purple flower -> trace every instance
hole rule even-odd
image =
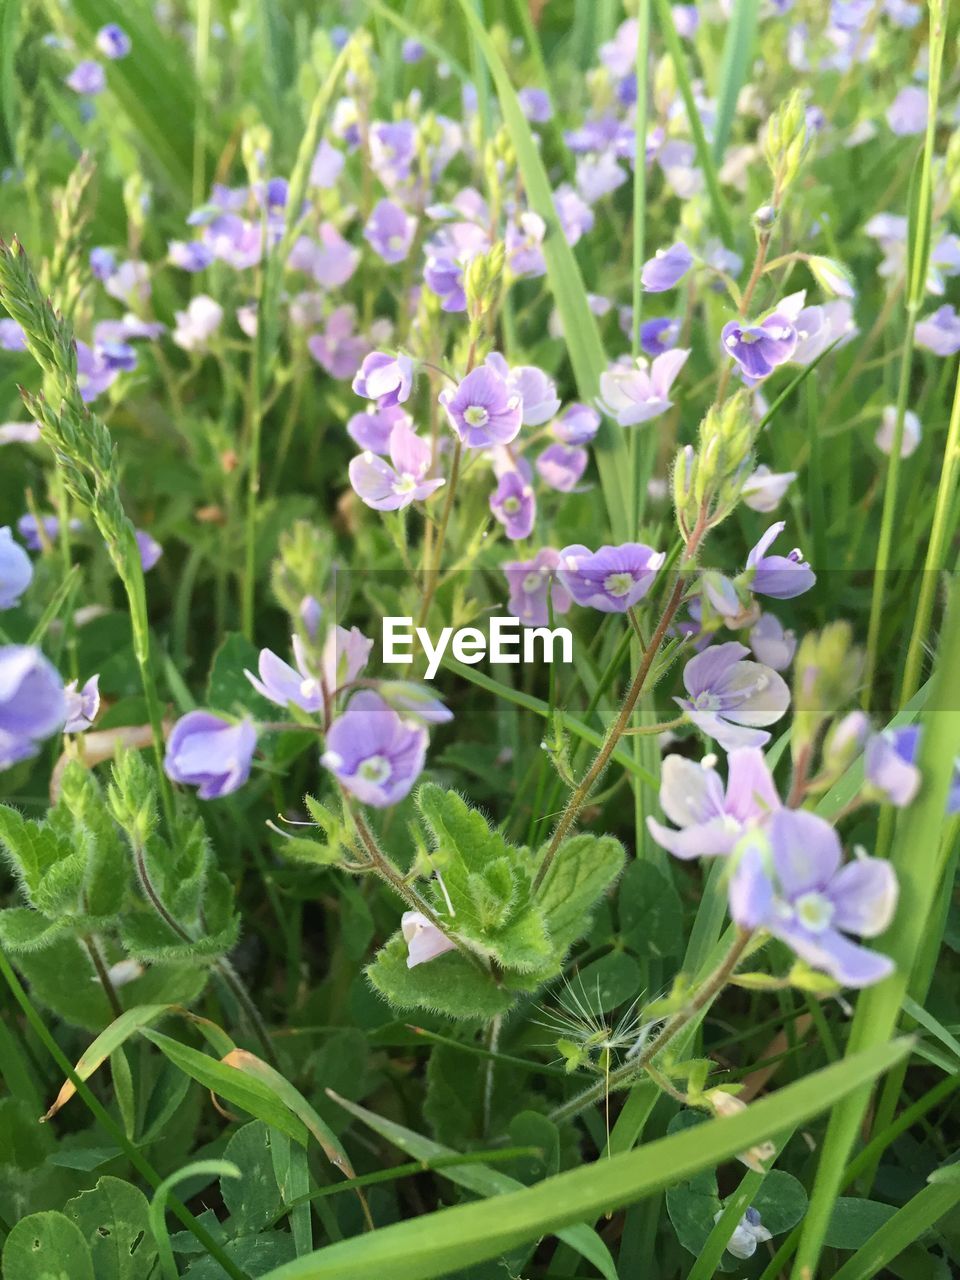
[[[10,527],[0,527],[0,611],[15,607],[30,584],[33,576],[33,567],[29,557],[20,545],[14,541]]]
[[[694,724],[728,751],[741,747],[761,747],[769,740],[770,734],[755,726],[769,725],[780,719],[789,705],[790,695],[786,684],[776,672],[762,664],[742,660],[750,652],[743,644],[733,641],[708,648],[691,659],[684,668],[683,679],[689,699],[674,699]]]
[[[135,536],[141,560],[143,571],[148,572],[155,566],[163,554],[163,547],[148,532],[141,530],[135,530]]]
[[[921,424],[917,414],[911,410],[905,410],[900,452],[900,457],[909,457],[914,453],[920,442],[922,433]],[[895,406],[890,405],[883,408],[881,424],[874,437],[875,444],[881,451],[889,456],[893,449],[897,411]]]
[[[93,96],[102,92],[106,86],[106,78],[104,70],[100,63],[95,60],[90,59],[82,61],[76,65],[70,74],[65,80],[66,85],[79,95]]]
[[[223,320],[223,307],[206,294],[199,294],[192,298],[185,311],[175,311],[176,326],[172,335],[173,342],[184,350],[202,352],[206,350],[210,340],[218,330]]]
[[[215,258],[224,262],[236,270],[248,269],[258,264],[262,258],[263,236],[259,223],[244,219],[233,213],[224,213],[215,217],[203,230],[203,240]]]
[[[355,333],[356,313],[353,305],[345,304],[335,309],[328,317],[324,332],[310,337],[307,343],[309,352],[333,378],[344,380],[353,377],[370,347],[367,341]]]
[[[197,240],[187,242],[170,241],[168,245],[168,260],[172,265],[191,273],[197,273],[209,267],[214,260],[214,252],[208,243]]]
[[[532,123],[546,123],[552,119],[553,111],[549,96],[544,90],[532,87],[520,89],[518,96],[519,102],[526,118]]]
[[[542,548],[532,560],[508,562],[502,566],[509,588],[509,609],[511,615],[517,617],[524,625],[535,627],[548,625],[551,605],[554,615],[566,614],[571,606],[570,594],[559,580],[556,571],[560,561],[560,553],[552,548]]]
[[[934,313],[918,323],[915,332],[916,344],[941,357],[948,357],[960,350],[960,320],[954,307],[950,305],[944,305],[937,309]]]
[[[132,43],[127,33],[117,23],[110,23],[99,29],[96,38],[96,46],[101,53],[108,58],[116,60],[126,57],[132,49]]]
[[[780,800],[761,751],[750,747],[732,750],[728,758],[728,779],[725,787],[708,756],[699,764],[677,754],[668,754],[663,762],[661,775],[660,804],[665,814],[680,830],[669,828],[649,815],[646,824],[654,839],[675,856],[684,859],[729,854],[749,827],[762,823],[780,807]]]
[[[454,223],[443,228],[442,232],[428,243],[423,278],[429,289],[441,298],[441,309],[446,312],[461,312],[467,307],[463,281],[464,268],[477,254],[486,252],[490,246],[489,238],[482,226],[465,221]]]
[[[508,223],[505,232],[505,243],[508,267],[512,275],[517,278],[532,278],[545,274],[546,268],[542,247],[546,232],[546,225],[543,219],[533,211],[525,211]]]
[[[745,480],[741,494],[745,505],[758,512],[768,513],[775,509],[784,496],[789,486],[797,476],[797,472],[773,473],[766,465],[761,465]]]
[[[402,509],[414,501],[423,501],[445,483],[443,478],[427,478],[432,462],[431,444],[402,423],[393,428],[390,437],[389,449],[392,466],[382,458],[368,451],[352,459],[348,471],[351,485],[362,501],[373,509],[385,511]]]
[[[765,612],[749,631],[750,647],[758,660],[775,671],[782,671],[788,668],[793,658],[796,648],[796,636],[792,630],[785,630],[777,617]]]
[[[542,425],[553,417],[561,405],[556,392],[556,385],[548,375],[535,366],[517,366],[511,369],[501,354],[492,352],[484,362],[503,379],[510,391],[520,396],[522,411],[522,424],[526,426]]]
[[[627,182],[628,176],[611,151],[605,151],[598,155],[585,155],[578,160],[575,171],[576,187],[579,194],[588,205],[594,204]]]
[[[563,443],[571,445],[582,445],[594,440],[600,425],[600,415],[593,407],[579,403],[572,403],[552,425],[551,434]]]
[[[364,411],[351,416],[347,424],[347,431],[350,436],[361,449],[377,454],[386,455],[389,451],[390,439],[393,429],[401,423],[412,428],[412,420],[405,410],[396,405],[389,407],[382,407],[371,403]]]
[[[314,714],[324,709],[324,697],[320,679],[309,667],[305,648],[299,637],[294,636],[291,641],[296,665],[296,670],[268,649],[262,649],[259,654],[258,667],[259,676],[255,676],[248,670],[243,671],[246,677],[261,696],[280,707],[295,705],[308,714]]]
[[[723,326],[721,336],[721,344],[726,352],[735,359],[749,378],[757,380],[767,377],[775,368],[791,359],[796,349],[798,338],[796,328],[787,316],[779,312],[774,312],[759,323],[750,325],[734,319]]]
[[[25,351],[27,347],[24,331],[18,322],[10,318],[0,318],[0,349],[15,352]]]
[[[926,129],[928,110],[928,95],[926,89],[911,85],[901,89],[886,113],[886,119],[893,133],[899,136],[910,136],[923,133]]]
[[[641,281],[645,292],[663,292],[672,289],[693,266],[693,258],[691,252],[681,240],[668,249],[658,250],[654,257],[645,263],[642,270]]]
[[[318,600],[312,595],[305,595],[301,602],[298,611],[298,615],[307,635],[312,641],[318,634],[323,615],[323,609]]]
[[[27,444],[37,443],[41,438],[40,428],[38,423],[9,422],[0,424],[0,445],[16,443]]]
[[[508,539],[516,541],[528,537],[533,529],[536,515],[536,503],[532,488],[516,470],[509,470],[501,475],[497,488],[490,497],[490,508],[495,518],[504,528]]]
[[[679,337],[680,329],[680,321],[666,317],[649,319],[640,326],[640,340],[642,349],[649,357],[656,357],[674,348]]]
[[[381,199],[374,208],[364,228],[364,237],[378,255],[389,264],[396,264],[407,258],[416,232],[417,219],[405,211],[402,206],[391,200]]]
[[[51,515],[41,517],[40,521],[32,514],[28,513],[19,518],[17,522],[17,531],[30,550],[36,552],[44,550],[44,540],[52,544],[56,541],[59,535],[60,525],[58,517]],[[41,526],[43,531],[43,536],[41,536]]]
[[[116,270],[116,256],[113,250],[105,247],[96,247],[90,252],[89,261],[92,274],[97,280],[106,281]]]
[[[674,4],[672,8],[672,15],[678,34],[685,39],[692,40],[699,28],[700,16],[696,4]]]
[[[319,144],[312,163],[309,178],[309,187],[324,190],[335,188],[345,163],[345,159],[343,153],[325,138]]]
[[[816,576],[798,548],[793,550],[786,556],[766,556],[767,549],[785,527],[785,522],[781,521],[770,526],[747,556],[745,582],[755,594],[782,599],[791,599],[811,589],[816,581]]]
[[[588,456],[587,450],[579,447],[568,447],[558,442],[547,447],[537,458],[535,463],[537,472],[547,486],[559,492],[571,492],[580,480],[587,466]]]
[[[595,218],[593,211],[576,190],[567,184],[563,184],[554,194],[554,204],[559,222],[568,243],[572,246],[578,243],[582,236],[590,231],[594,226]]]
[[[864,754],[864,776],[871,792],[897,807],[905,807],[912,802],[920,786],[921,776],[915,762],[919,740],[919,726],[906,726],[899,729],[888,730],[874,734],[867,741]]]
[[[522,422],[522,398],[488,362],[468,374],[453,392],[448,388],[441,392],[439,398],[455,431],[463,444],[469,448],[484,448],[496,444],[508,444],[518,435]]]
[[[77,367],[77,383],[84,403],[89,403],[105,391],[116,379],[118,370],[108,361],[101,348],[93,348],[78,339],[76,343]]]
[[[188,713],[176,722],[168,739],[164,767],[167,776],[174,782],[198,787],[198,797],[205,800],[220,798],[238,790],[248,779],[256,743],[256,729],[252,722],[245,720],[235,723],[210,712],[198,710]]]
[[[890,958],[854,943],[846,935],[850,933],[869,938],[880,935],[893,919],[898,893],[896,874],[887,860],[863,857],[841,867],[842,851],[838,834],[825,820],[809,812],[783,809],[775,812],[765,830],[752,832],[743,841],[729,888],[730,913],[736,924],[745,929],[764,929],[790,946],[804,962],[826,973],[843,986],[858,988],[880,981],[894,970]]]
[[[646,595],[665,559],[665,554],[642,544],[630,542],[617,546],[603,545],[595,553],[579,543],[561,549],[558,570],[560,579],[576,603],[605,612],[625,612]]]
[[[401,56],[403,61],[408,64],[415,64],[422,60],[425,55],[425,47],[418,41],[412,38],[408,38],[403,41],[401,48]]]
[[[369,147],[371,167],[385,187],[391,189],[404,183],[410,178],[416,151],[417,128],[412,121],[403,120],[394,122],[375,122],[369,129]]]
[[[320,762],[333,773],[344,788],[364,803],[379,808],[385,808],[397,803],[407,795],[423,768],[427,743],[427,731],[420,725],[403,719],[377,693],[362,689],[350,699],[345,712],[334,721],[326,735],[326,746]]]
[[[348,632],[344,627],[337,625],[326,636],[321,661],[323,680],[328,692],[332,696],[340,689],[356,680],[367,664],[373,644],[355,625]]]
[[[132,308],[144,305],[151,297],[150,268],[146,263],[138,260],[128,260],[119,264],[104,282],[106,291],[112,297]]]
[[[380,408],[391,408],[408,400],[413,384],[413,361],[407,356],[400,354],[394,356],[378,351],[374,351],[365,356],[359,370],[353,379],[352,388],[356,394],[366,399],[377,401]]]
[[[95,674],[86,681],[82,689],[78,689],[78,681],[72,681],[65,687],[66,713],[63,732],[71,734],[86,732],[94,723],[100,707],[99,674]]]
[[[66,704],[62,680],[56,670],[39,649],[31,646],[0,646],[0,771],[35,755],[40,742],[56,733],[66,718]]]
[[[690,353],[688,349],[674,349],[656,357],[650,365],[644,357],[637,358],[635,369],[625,365],[614,365],[600,376],[600,404],[602,409],[622,426],[633,426],[651,420],[671,407],[670,392],[674,381]]]
[[[401,931],[408,948],[407,968],[411,969],[420,964],[425,963],[455,948],[455,944],[421,913],[414,911],[406,911],[401,918]]]

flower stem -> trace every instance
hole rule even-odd
[[[114,1018],[121,1016],[124,1010],[96,942],[92,936],[83,934],[82,942],[89,955],[95,971],[112,1011]]]
[[[587,1107],[602,1099],[608,1091],[620,1090],[633,1084],[640,1075],[648,1071],[648,1067],[676,1036],[686,1026],[717,997],[734,973],[753,935],[750,930],[738,929],[732,946],[718,966],[695,991],[685,1006],[666,1021],[660,1031],[640,1054],[553,1111],[549,1117],[554,1124],[575,1116]]]
[[[462,442],[458,439],[455,445],[436,542],[433,551],[432,568],[428,569],[423,598],[417,625],[424,626],[435,591],[442,563],[442,555],[448,526],[458,484],[462,452]]]

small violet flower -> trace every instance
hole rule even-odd
[[[176,722],[169,736],[164,763],[165,772],[172,781],[197,787],[199,798],[205,800],[221,798],[239,789],[248,779],[256,743],[256,728],[248,719],[236,723],[210,712],[197,710],[188,713]]]
[[[408,911],[401,916],[401,931],[408,948],[407,968],[411,969],[418,965],[429,961],[455,948],[455,944],[448,938],[420,912]]]
[[[602,409],[623,427],[636,425],[653,419],[671,407],[670,392],[673,382],[690,354],[688,349],[674,349],[658,356],[648,365],[646,358],[638,357],[635,369],[625,365],[615,365],[601,374],[599,403]]]
[[[765,821],[781,805],[774,783],[760,750],[748,747],[732,750],[728,758],[728,779],[725,788],[715,769],[713,757],[706,757],[699,764],[677,754],[666,755],[661,773],[660,804],[666,815],[680,830],[667,827],[652,816],[647,816],[647,826],[653,838],[673,855],[682,859],[730,854],[747,828]]]
[[[427,478],[432,462],[431,445],[402,423],[392,429],[389,446],[391,464],[368,450],[352,459],[348,468],[350,482],[354,490],[365,504],[376,510],[396,510],[404,508],[414,501],[423,501],[445,483],[443,477]]]
[[[596,409],[580,403],[572,403],[552,424],[550,430],[554,438],[567,445],[583,445],[592,441],[598,432],[601,419]]]
[[[796,634],[791,630],[785,630],[777,617],[765,612],[749,631],[749,641],[751,650],[760,662],[776,671],[786,670],[792,661],[797,647]]]
[[[364,228],[364,237],[381,259],[389,264],[396,264],[406,259],[412,245],[417,225],[416,217],[407,214],[401,205],[388,199],[381,199],[374,208]]]
[[[886,978],[894,969],[890,958],[851,941],[847,933],[869,938],[882,934],[894,916],[898,893],[896,874],[888,860],[863,856],[843,866],[839,836],[827,821],[810,812],[780,808],[764,830],[749,832],[734,855],[736,864],[729,888],[730,913],[735,923],[746,930],[764,929],[789,945],[803,961],[847,987],[862,988]]]
[[[588,450],[578,447],[568,447],[558,442],[547,447],[537,458],[535,464],[538,475],[547,486],[559,492],[570,492],[575,489],[585,470],[588,462]]]
[[[941,357],[948,357],[960,350],[960,318],[952,305],[944,305],[916,325],[915,336],[917,345]]]
[[[360,448],[378,454],[385,455],[389,452],[391,435],[395,427],[402,425],[412,429],[412,418],[400,406],[382,407],[371,403],[364,411],[351,416],[347,424],[347,432]]]
[[[693,266],[693,258],[691,252],[681,240],[668,249],[658,250],[655,256],[647,261],[642,268],[641,280],[645,292],[662,292],[672,289]]]
[[[900,451],[900,457],[910,457],[919,445],[922,435],[922,430],[920,420],[916,413],[905,409]],[[881,451],[889,456],[893,450],[897,413],[896,407],[891,405],[883,408],[881,424],[874,437],[875,444]]]
[[[129,36],[122,27],[115,23],[108,23],[98,31],[95,42],[98,49],[105,57],[115,60],[128,56],[132,48],[132,43]]]
[[[558,573],[562,583],[576,603],[605,612],[625,612],[646,595],[665,559],[665,554],[639,543],[625,543],[618,546],[604,545],[595,552],[580,544],[569,545],[560,552]]]
[[[738,642],[732,641],[709,647],[688,661],[683,671],[683,681],[690,698],[674,699],[691,721],[708,736],[714,739],[728,752],[740,747],[761,747],[769,740],[770,734],[759,727],[774,723],[781,718],[789,706],[790,696],[788,688],[780,675],[763,664],[743,660],[750,651]]]
[[[501,566],[509,586],[509,611],[524,625],[533,627],[548,626],[551,608],[554,616],[567,613],[571,606],[571,596],[560,580],[556,571],[560,561],[560,553],[552,548],[542,548],[532,560],[508,562]]]
[[[243,671],[246,677],[261,696],[280,707],[295,705],[308,714],[314,714],[324,709],[324,695],[320,679],[309,667],[305,647],[298,636],[294,636],[291,641],[296,665],[296,670],[268,649],[261,649],[259,656],[257,677],[248,670]]]
[[[218,330],[223,320],[223,307],[206,294],[197,294],[190,302],[185,310],[175,312],[176,325],[171,336],[174,343],[186,351],[202,352],[206,350],[210,340]]]
[[[144,530],[135,530],[135,537],[140,555],[143,571],[148,572],[156,565],[163,554],[163,546]]]
[[[522,540],[530,535],[534,525],[536,514],[536,505],[533,489],[517,470],[507,470],[501,475],[496,489],[489,499],[490,509],[497,521],[504,527],[507,538],[514,541]]]
[[[377,401],[380,408],[391,408],[408,400],[413,384],[413,362],[410,357],[400,354],[394,356],[375,350],[365,356],[360,367],[353,380],[352,388],[356,394],[366,399]]]
[[[32,646],[9,645],[0,647],[0,772],[35,755],[40,742],[58,732],[66,717],[66,702],[63,683],[57,671],[39,649]]]
[[[9,527],[1,527],[0,532],[0,611],[15,607],[33,579],[33,568],[31,560],[24,549],[13,540],[12,532]]]
[[[427,743],[427,732],[422,726],[402,717],[372,690],[361,690],[351,698],[345,711],[331,725],[326,737],[326,746],[320,762],[333,773],[344,788],[363,803],[379,808],[385,808],[397,803],[407,795],[423,768]]]
[[[553,418],[560,406],[555,384],[549,376],[535,366],[518,366],[511,369],[500,353],[490,353],[485,363],[502,378],[511,392],[520,396],[522,411],[522,426],[540,426]]]
[[[99,674],[95,674],[87,680],[80,690],[77,681],[71,681],[65,688],[66,714],[63,732],[70,734],[86,732],[94,723],[100,707]]]
[[[665,317],[651,319],[642,323],[640,329],[640,341],[643,352],[652,358],[674,348],[679,337],[681,325],[679,321]]]
[[[79,95],[92,96],[99,94],[106,88],[106,77],[104,69],[100,63],[95,60],[89,59],[77,64],[65,80],[66,85]]]
[[[773,511],[783,498],[790,485],[796,478],[797,472],[775,473],[765,466],[761,465],[745,480],[741,494],[745,505],[756,511],[766,513]]]
[[[721,334],[721,343],[725,351],[736,360],[747,377],[754,380],[766,378],[775,368],[791,359],[794,354],[798,340],[797,330],[787,315],[776,311],[760,322],[749,325],[738,320],[729,321],[723,328]]]
[[[522,398],[488,362],[475,369],[462,380],[455,390],[446,389],[441,392],[439,398],[455,431],[463,444],[469,448],[485,448],[495,444],[508,444],[518,435],[522,422]]]
[[[766,554],[768,548],[785,527],[785,522],[780,521],[770,526],[750,552],[747,558],[744,581],[755,594],[790,600],[815,586],[816,576],[798,548],[791,551],[788,556],[770,556]]]
[[[760,1213],[753,1206],[749,1206],[735,1229],[726,1246],[726,1250],[737,1259],[747,1259],[753,1257],[759,1244],[773,1239],[771,1232],[763,1226]],[[715,1216],[714,1221],[718,1221],[725,1211],[721,1209]]]
[[[911,803],[919,790],[921,775],[915,764],[920,728],[914,725],[875,733],[867,741],[864,753],[864,774],[869,793],[897,807],[905,807]]]

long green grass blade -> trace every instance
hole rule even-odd
[[[900,899],[894,923],[879,944],[893,959],[897,967],[892,977],[860,994],[847,1052],[855,1054],[884,1042],[896,1026],[917,957],[921,952],[938,886],[939,840],[956,757],[960,748],[960,665],[955,658],[960,649],[960,592],[955,589],[940,649],[939,663],[921,737],[918,763],[924,783],[919,798],[901,813],[895,833],[893,861],[900,882]],[[841,1186],[844,1168],[870,1098],[868,1085],[851,1093],[834,1111],[820,1155],[817,1174],[793,1273],[794,1280],[804,1280],[815,1273],[833,1204]]]
[[[912,1041],[903,1039],[851,1056],[750,1106],[739,1116],[715,1120],[649,1144],[642,1149],[617,1156],[548,1179],[536,1186],[391,1226],[363,1237],[341,1242],[267,1273],[270,1280],[370,1280],[371,1276],[389,1275],[392,1280],[429,1280],[469,1266],[591,1216],[629,1204],[788,1129],[830,1108],[853,1090],[865,1088],[910,1051]]]
[[[872,1235],[871,1239],[854,1254],[834,1275],[834,1280],[871,1280],[882,1272],[884,1267],[960,1202],[960,1169],[949,1167],[939,1173],[951,1175],[937,1179],[912,1198]]]
[[[759,0],[735,0],[727,26],[720,75],[712,152],[716,162],[721,164],[728,143],[739,97],[751,66],[755,46],[760,6]]]

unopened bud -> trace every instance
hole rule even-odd
[[[774,181],[774,204],[779,205],[785,193],[798,174],[807,147],[806,113],[802,97],[798,90],[793,90],[768,122],[765,143],[765,156]]]
[[[794,715],[791,746],[794,759],[810,748],[821,725],[851,701],[856,693],[862,670],[863,652],[852,644],[852,630],[847,622],[839,621],[828,625],[821,631],[808,633],[800,643],[795,663],[793,695]]]

